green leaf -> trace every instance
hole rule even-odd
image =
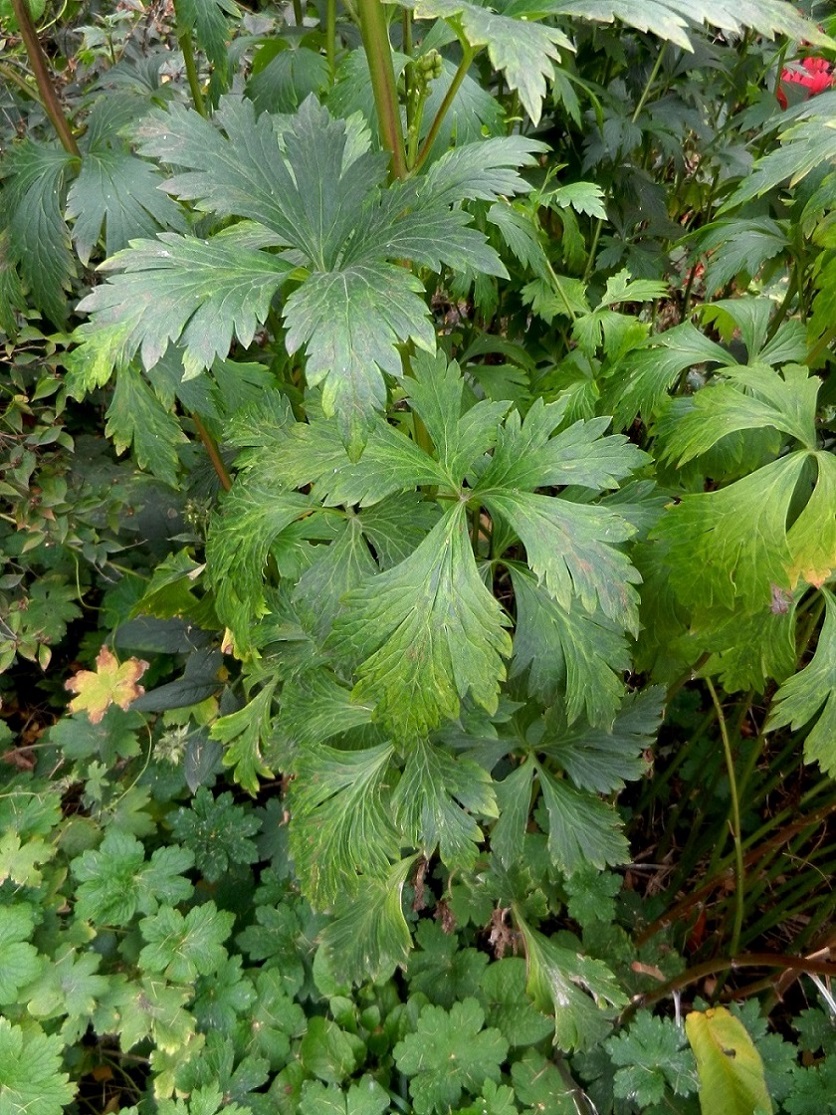
[[[692,1055],[686,1046],[684,1034],[675,1025],[671,1019],[655,1017],[642,1010],[626,1031],[609,1039],[605,1045],[614,1065],[619,1066],[614,1079],[614,1092],[617,1097],[637,1103],[643,1107],[661,1103],[668,1087],[675,1095],[686,1096],[696,1091],[696,1068]]]
[[[459,144],[447,151],[430,165],[420,184],[421,195],[428,193],[435,201],[453,204],[466,200],[495,201],[530,191],[531,185],[519,175],[517,168],[536,165],[536,155],[545,153],[548,149],[546,144],[524,136],[515,135],[484,139],[471,143]]]
[[[431,1005],[424,1007],[418,1019],[415,1033],[410,1033],[394,1047],[393,1054],[399,1070],[410,1078],[410,1092],[417,1115],[446,1111],[460,1100],[463,1090],[477,1095],[486,1079],[498,1083],[500,1079],[500,1065],[507,1055],[508,1043],[497,1029],[483,1030],[484,1014],[476,999],[468,998],[454,1004],[450,1012]]]
[[[338,271],[314,275],[289,298],[285,308],[288,350],[291,354],[307,344],[306,376],[311,386],[323,384],[323,408],[326,416],[337,415],[344,441],[353,457],[359,456],[370,431],[370,414],[383,408],[387,396],[382,371],[400,377],[402,369],[397,343],[408,340],[432,352],[435,347],[435,332],[425,303],[420,296],[424,285],[407,270],[380,262],[367,264],[361,263]]]
[[[417,845],[428,861],[437,847],[444,862],[452,868],[470,869],[474,866],[483,834],[472,814],[493,818],[498,815],[490,775],[475,762],[454,755],[426,740],[418,739],[410,747],[403,773],[393,795],[392,803],[397,823],[410,843]]]
[[[199,44],[215,67],[225,70],[228,65],[226,44],[231,32],[230,25],[226,17],[240,18],[240,10],[234,0],[178,0],[176,12],[178,24],[178,32],[185,28],[194,29]]]
[[[100,958],[97,954],[66,948],[59,951],[45,967],[37,981],[27,989],[28,1012],[36,1018],[48,1019],[66,1015],[62,1028],[62,1035],[66,1042],[78,1041],[86,1031],[97,1003],[110,986],[108,977],[98,973]]]
[[[360,1081],[349,1086],[346,1092],[332,1086],[327,1087],[319,1082],[307,1082],[303,1085],[302,1098],[299,1107],[299,1115],[381,1115],[390,1109],[390,1096],[372,1076],[364,1076]]]
[[[64,1106],[71,1104],[77,1088],[69,1082],[67,1073],[61,1071],[63,1042],[58,1035],[47,1036],[37,1031],[24,1031],[21,1027],[12,1025],[6,1018],[0,1018],[0,1115],[60,1115]]]
[[[405,560],[419,545],[436,524],[441,514],[438,504],[428,502],[417,492],[405,492],[399,495],[388,497],[374,505],[361,511],[359,517],[362,530],[372,546],[382,569],[388,569]]]
[[[270,731],[272,701],[277,679],[273,679],[263,688],[242,709],[217,719],[210,729],[210,738],[227,745],[223,758],[224,767],[233,768],[233,777],[246,791],[255,797],[259,788],[259,777],[271,778],[273,773],[262,755],[262,746]]]
[[[118,369],[115,390],[106,414],[105,435],[113,439],[117,454],[132,446],[139,467],[150,471],[166,483],[176,487],[179,467],[177,445],[187,443],[187,439],[174,415],[164,409],[137,369],[130,364]]]
[[[680,503],[663,517],[653,534],[665,543],[670,581],[683,603],[702,608],[718,605],[730,609],[736,605],[750,611],[768,608],[772,597],[772,586],[782,589],[789,587],[793,556],[788,542],[786,524],[790,506],[807,459],[807,453],[797,452],[779,459],[723,489],[684,495]]]
[[[281,972],[276,968],[260,970],[255,980],[255,1003],[247,1013],[242,1027],[246,1050],[267,1059],[272,1071],[276,1071],[288,1063],[291,1047],[291,1039],[304,1032],[307,1022],[302,1007],[288,996]]]
[[[0,838],[0,884],[10,879],[19,886],[37,887],[41,884],[43,876],[38,867],[52,859],[56,851],[55,847],[38,837],[21,840],[20,833],[6,830]]]
[[[209,883],[217,883],[233,864],[250,864],[259,858],[256,844],[249,838],[260,830],[260,822],[242,807],[234,804],[232,794],[226,791],[216,797],[204,786],[199,786],[189,809],[181,808],[175,813],[171,823],[172,833],[176,841],[192,851],[195,858],[195,866]]]
[[[72,861],[71,869],[79,884],[76,893],[75,915],[80,919],[116,926],[128,924],[137,911],[147,914],[155,913],[160,904],[182,902],[192,895],[193,885],[181,874],[193,866],[193,853],[174,844],[154,851],[150,862],[145,862],[144,846],[133,836],[111,826],[98,850],[88,850]]]
[[[21,988],[35,979],[39,973],[43,961],[34,945],[28,943],[34,928],[34,907],[23,902],[12,906],[0,906],[0,1004],[11,1006],[17,1002],[17,994]]]
[[[554,1016],[555,1043],[561,1050],[586,1049],[600,1041],[609,1031],[611,1014],[606,1008],[607,1004],[615,1008],[625,1005],[627,1000],[610,971],[603,963],[558,945],[527,925],[515,907],[515,918],[523,935],[527,959],[527,990],[538,1010]]]
[[[263,232],[260,245],[242,243],[239,227],[233,226],[206,240],[164,232],[154,240],[137,239],[102,265],[100,271],[119,272],[78,303],[78,310],[91,314],[95,328],[120,326],[131,329],[123,352],[129,357],[140,351],[145,369],[151,369],[164,356],[169,343],[181,345],[187,378],[193,377],[229,353],[234,335],[244,348],[251,345],[257,326],[265,320],[277,288],[292,269],[292,264],[257,249],[273,239]],[[89,343],[97,345],[95,333]]]
[[[161,229],[186,230],[182,211],[159,188],[163,180],[153,165],[125,151],[104,148],[89,150],[82,159],[80,172],[68,190],[65,214],[73,223],[72,236],[76,252],[83,265],[87,266],[104,228],[106,255],[110,256],[128,246],[130,240],[140,237],[151,237]]]
[[[520,1103],[528,1105],[526,1109],[528,1113],[548,1111],[552,1115],[577,1115],[577,1107],[572,1096],[567,1087],[567,1083],[553,1062],[534,1050],[527,1050],[522,1059],[511,1064],[511,1074],[515,1095]]]
[[[836,654],[836,602],[829,591],[822,590],[825,607],[825,616],[813,657],[802,670],[785,681],[775,695],[767,729],[773,730],[788,725],[797,732],[821,710],[821,715],[805,739],[804,754],[806,763],[818,762],[825,773],[836,776]]]
[[[402,737],[423,734],[439,724],[443,717],[454,718],[458,713],[460,700],[468,694],[490,712],[497,707],[499,681],[505,676],[502,659],[511,653],[511,641],[504,629],[509,622],[479,576],[468,538],[464,504],[452,507],[410,557],[396,567],[370,579],[366,586],[345,597],[345,615],[336,621],[333,637],[363,659],[353,696],[357,702],[376,702],[376,715]]]
[[[335,969],[354,982],[378,981],[391,975],[396,967],[405,963],[412,945],[412,939],[402,908],[403,887],[417,857],[413,856],[394,864],[384,879],[365,878],[356,897],[350,900],[343,899],[339,909],[322,932],[322,944]]]
[[[586,19],[607,22],[617,19],[641,31],[652,33],[689,51],[694,49],[688,25],[699,25],[704,22],[728,31],[739,32],[748,27],[767,35],[784,34],[790,38],[822,43],[827,39],[817,27],[780,0],[644,0],[639,4],[626,0],[557,0],[546,7],[550,12]]]
[[[293,113],[310,94],[320,96],[327,91],[329,84],[329,70],[327,58],[305,46],[297,46],[287,40],[275,39],[265,44],[255,55],[252,75],[247,83],[246,92],[259,111],[270,111],[276,113]]]
[[[565,879],[564,884],[568,897],[567,912],[583,929],[602,923],[608,925],[615,920],[616,908],[614,899],[622,887],[622,878],[616,873],[602,872],[590,865],[586,865]]]
[[[570,787],[565,780],[554,778],[540,766],[539,777],[541,789],[549,820],[548,848],[554,861],[567,875],[588,863],[601,868],[626,862],[629,857],[629,847],[621,829],[621,821],[615,809],[598,798]]]
[[[290,840],[296,868],[314,905],[324,907],[332,904],[342,893],[356,890],[358,873],[383,877],[388,873],[391,860],[398,856],[401,841],[391,822],[389,803],[391,744],[382,744],[373,748],[357,751],[342,751],[322,746],[303,750],[294,766],[295,780],[291,785],[290,806],[293,819]]]
[[[456,490],[472,464],[495,445],[500,422],[509,405],[503,402],[479,401],[462,415],[464,381],[458,364],[439,352],[433,357],[418,352],[412,362],[413,378],[408,385],[409,397],[414,411],[419,415],[432,439],[439,463],[444,470],[451,488]]]
[[[696,364],[711,363],[727,366],[736,365],[736,359],[720,345],[710,340],[689,321],[651,338],[619,367],[619,374],[611,379],[605,394],[606,407],[612,408],[614,426],[618,429],[628,428],[638,414],[646,422],[659,411],[668,398],[668,392],[684,370]]]
[[[597,505],[575,503],[565,499],[508,490],[489,489],[480,493],[485,506],[509,524],[525,546],[527,562],[550,596],[565,610],[570,611],[576,598],[589,614],[599,609],[607,618],[636,634],[638,624],[638,595],[633,585],[642,579],[627,556],[614,546],[635,534],[635,528],[615,510]]]
[[[412,8],[417,19],[443,18],[462,28],[468,43],[473,47],[487,47],[492,66],[503,73],[510,88],[518,92],[521,101],[535,126],[539,121],[546,92],[546,82],[553,74],[552,61],[560,61],[560,48],[571,51],[573,46],[562,31],[529,21],[542,16],[542,6],[515,3],[513,7],[514,16],[507,16],[462,0],[402,0],[404,6]],[[496,4],[500,9],[511,5]]]
[[[338,1084],[350,1076],[357,1066],[357,1047],[351,1036],[341,1029],[332,1020],[316,1016],[309,1020],[306,1034],[302,1040],[299,1052],[301,1061],[306,1071],[329,1083]]]
[[[623,789],[625,782],[640,778],[647,770],[644,752],[655,745],[663,717],[665,692],[662,686],[652,686],[642,691],[630,694],[625,698],[611,726],[580,725],[570,729],[561,710],[555,710],[546,718],[546,731],[537,748],[562,765],[577,787],[599,793],[609,793]]]
[[[212,900],[189,910],[185,917],[178,911],[169,906],[164,906],[154,915],[143,919],[139,924],[140,932],[147,943],[140,952],[138,963],[143,971],[163,973],[167,979],[182,983],[193,983],[198,975],[212,975],[228,956],[223,944],[231,932],[235,915],[227,911],[219,911]]]
[[[277,491],[274,486],[255,476],[238,477],[223,502],[220,514],[211,521],[206,553],[210,582],[216,590],[216,610],[219,618],[231,628],[242,650],[250,646],[253,621],[265,613],[265,568],[271,547],[280,533],[313,508],[309,497],[292,492]]]
[[[591,723],[606,726],[611,723],[624,692],[623,674],[630,669],[631,660],[625,634],[600,612],[590,614],[574,602],[569,610],[561,606],[532,575],[525,571],[511,567],[516,613],[512,678],[529,668],[528,691],[545,703],[551,703],[560,695],[564,696],[567,721],[572,724],[583,712]]]
[[[456,934],[447,933],[438,922],[423,919],[419,922],[416,934],[417,949],[411,953],[407,967],[410,994],[423,993],[434,1005],[450,1009],[456,1001],[469,997],[476,997],[487,970],[488,956],[474,948],[463,948]]]
[[[685,1018],[685,1030],[696,1058],[700,1082],[700,1104],[703,1115],[709,1115],[717,1110],[719,1105],[731,1115],[750,1115],[754,1111],[767,1115],[771,1115],[773,1108],[765,1083],[763,1063],[743,1023],[722,1006],[702,1011],[692,1011]]]
[[[506,957],[488,965],[482,977],[477,995],[486,1011],[487,1022],[501,1031],[511,1047],[517,1047],[535,1044],[547,1037],[554,1030],[551,1020],[534,1008],[526,995],[526,964],[522,957]]]
[[[666,443],[663,456],[681,465],[706,452],[722,438],[736,431],[772,427],[799,441],[804,448],[816,449],[816,404],[820,381],[809,375],[806,368],[791,365],[785,368],[781,375],[767,368],[731,370],[728,374],[728,382],[703,389],[694,396],[692,409],[680,417]]]
[[[4,208],[8,214],[9,245],[11,260],[19,265],[20,271],[35,303],[56,325],[63,326],[67,315],[67,292],[76,273],[75,261],[71,249],[70,233],[61,210],[62,197],[66,176],[77,161],[59,146],[43,146],[27,140],[15,147],[5,160],[5,174],[10,177],[3,190]]]

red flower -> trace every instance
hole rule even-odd
[[[777,99],[782,108],[786,109],[788,102],[783,83],[787,83],[803,86],[807,91],[806,98],[814,96],[835,85],[836,79],[831,63],[820,57],[806,57],[801,60],[801,68],[787,68],[782,71],[776,92]]]

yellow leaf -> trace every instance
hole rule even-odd
[[[685,1023],[686,1034],[696,1058],[700,1084],[700,1104],[703,1115],[771,1115],[773,1109],[765,1081],[763,1063],[747,1031],[741,1021],[722,1006],[701,1012],[695,1011],[688,1014]]]
[[[148,662],[131,657],[120,665],[111,650],[103,645],[96,659],[96,671],[81,670],[65,683],[65,688],[76,694],[68,706],[71,713],[86,711],[91,722],[97,724],[102,720],[107,709],[112,704],[116,704],[125,711],[135,699],[144,694],[144,688],[136,683],[148,667]]]

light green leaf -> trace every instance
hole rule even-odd
[[[574,47],[562,31],[530,21],[542,15],[542,5],[533,4],[529,10],[519,3],[514,5],[514,16],[507,16],[464,0],[402,0],[404,6],[411,7],[417,19],[445,18],[455,26],[460,24],[471,47],[487,47],[491,62],[496,69],[502,71],[509,86],[517,92],[524,107],[535,125],[539,122],[547,81],[553,74],[552,62],[560,60],[560,48],[571,51]],[[498,3],[500,9],[506,5]]]
[[[597,505],[573,503],[565,499],[500,489],[490,489],[480,493],[485,506],[509,524],[525,546],[528,564],[552,597],[565,610],[571,610],[573,599],[577,598],[589,614],[600,608],[603,615],[636,634],[638,594],[632,586],[642,579],[626,555],[614,546],[635,534],[635,528],[615,510]]]
[[[630,26],[672,42],[689,51],[694,49],[689,33],[689,25],[711,24],[724,30],[739,32],[748,27],[767,35],[784,34],[791,38],[823,43],[829,41],[816,26],[804,18],[782,0],[642,0],[641,4],[629,0],[556,0],[546,6],[549,12],[608,23],[618,19]]]
[[[127,925],[137,911],[153,915],[161,904],[174,904],[188,899],[194,890],[191,882],[181,874],[193,866],[194,858],[191,852],[174,844],[155,850],[150,862],[145,862],[144,846],[133,836],[111,826],[98,850],[88,850],[72,861],[71,869],[79,884],[76,894],[75,916],[81,919],[114,926]]]
[[[58,1035],[47,1036],[37,1031],[24,1031],[21,1027],[12,1025],[6,1018],[0,1018],[0,1115],[60,1115],[64,1107],[72,1102],[77,1088],[69,1082],[67,1073],[61,1071],[63,1042]]]
[[[558,187],[544,196],[543,201],[551,207],[564,208],[571,208],[577,212],[602,220],[607,220],[606,209],[604,203],[604,190],[596,183],[585,181],[569,182]]]
[[[79,1040],[86,1031],[98,1001],[109,988],[108,976],[97,974],[101,957],[89,951],[78,952],[70,947],[60,950],[45,967],[37,981],[27,989],[28,1012],[36,1018],[48,1019],[66,1015],[62,1029],[62,1035],[67,1042]]]
[[[34,907],[25,903],[18,903],[13,906],[0,906],[0,1004],[14,1006],[19,989],[34,980],[39,973],[43,962],[36,948],[29,941],[34,928]]]
[[[299,579],[293,593],[293,600],[303,624],[319,639],[327,637],[334,619],[339,611],[342,598],[352,589],[356,588],[377,570],[364,537],[360,520],[355,516],[348,516],[335,540],[326,547],[317,547],[313,562]]]
[[[101,266],[101,270],[118,273],[79,302],[78,310],[92,314],[96,328],[131,322],[130,340],[125,350],[130,357],[139,349],[146,369],[151,369],[163,356],[169,343],[181,344],[187,377],[192,377],[228,355],[234,334],[244,347],[250,346],[257,326],[265,320],[277,288],[293,268],[287,261],[238,242],[235,225],[207,240],[163,232],[154,240],[136,240]]]
[[[104,228],[106,254],[110,256],[127,247],[130,240],[140,237],[151,237],[160,230],[170,229],[184,233],[186,225],[181,210],[159,188],[163,180],[151,163],[144,161],[125,151],[106,148],[90,150],[83,157],[79,174],[68,190],[65,215],[73,221],[72,236],[76,251],[83,265],[87,266]]]
[[[304,748],[294,765],[295,781],[291,784],[290,808],[293,821],[290,832],[291,853],[310,899],[319,909],[332,905],[342,894],[356,892],[359,875],[385,877],[393,859],[397,858],[401,842],[390,818],[390,762],[393,752],[392,744],[382,744],[373,748],[356,751],[342,751],[323,746]]]
[[[402,908],[403,887],[417,857],[413,856],[394,864],[384,879],[364,879],[356,897],[341,902],[340,910],[328,923],[322,933],[322,944],[336,970],[354,982],[365,983],[390,976],[396,967],[405,963],[413,941]]]
[[[669,390],[684,370],[696,364],[715,363],[724,366],[736,365],[736,359],[720,345],[710,340],[689,321],[652,338],[625,361],[606,387],[606,406],[612,409],[614,426],[618,429],[628,428],[638,414],[646,421],[656,414],[667,399]]]
[[[807,453],[797,452],[781,458],[723,489],[684,495],[677,506],[668,511],[654,531],[654,536],[665,542],[670,581],[682,602],[700,608],[741,606],[751,611],[769,607],[774,587],[781,589],[788,588],[793,557],[787,538],[786,522],[791,502],[807,460]]]
[[[164,408],[136,368],[129,364],[118,369],[115,390],[106,414],[105,435],[113,439],[117,454],[132,446],[139,468],[147,469],[166,483],[176,487],[179,462],[177,446],[188,441],[174,415]]]
[[[451,868],[471,869],[474,865],[483,834],[472,814],[494,819],[498,814],[490,775],[473,761],[453,755],[431,742],[418,739],[410,748],[403,773],[393,795],[392,802],[396,819],[408,842],[418,846],[427,860],[439,849],[442,860]]]
[[[143,919],[139,924],[140,932],[147,943],[140,952],[138,963],[143,971],[164,974],[167,979],[182,983],[192,984],[198,975],[208,976],[215,972],[228,956],[223,944],[232,930],[234,915],[228,911],[219,911],[211,900],[189,910],[185,917],[178,911],[169,906],[162,907],[157,914]]]
[[[263,757],[262,747],[270,729],[272,700],[278,678],[270,680],[242,709],[217,719],[210,729],[210,737],[227,745],[223,758],[224,766],[232,768],[234,779],[254,797],[259,790],[259,777],[271,778],[274,774]]]
[[[629,846],[622,831],[620,817],[614,808],[591,794],[574,789],[565,780],[554,778],[538,764],[539,781],[549,820],[548,848],[552,859],[567,875],[588,863],[601,868],[626,862],[629,857]]]
[[[508,403],[485,400],[478,402],[462,415],[464,381],[459,366],[455,361],[448,362],[444,354],[440,352],[433,357],[419,352],[412,361],[414,377],[408,384],[409,395],[413,408],[423,421],[432,439],[439,462],[447,476],[449,486],[454,490],[458,488],[472,464],[491,449],[496,442],[501,420],[509,407]]]
[[[572,485],[594,489],[617,488],[620,481],[645,464],[648,457],[622,435],[604,436],[610,420],[606,417],[577,422],[555,435],[554,431],[564,422],[566,407],[564,399],[547,405],[538,397],[522,421],[517,410],[512,410],[500,432],[491,463],[479,479],[476,490],[482,492],[495,488],[518,488],[529,489]]]
[[[381,1115],[390,1109],[390,1097],[377,1081],[367,1074],[359,1082],[350,1085],[345,1092],[333,1086],[327,1087],[318,1081],[306,1082],[303,1086],[301,1101],[298,1110],[300,1115]]]
[[[504,200],[493,204],[487,213],[487,218],[499,231],[507,247],[522,264],[539,275],[545,276],[547,272],[545,251],[540,240],[540,231],[533,218]]]
[[[764,1077],[763,1063],[743,1023],[722,1006],[703,1011],[692,1011],[685,1018],[685,1028],[688,1039],[695,1054],[700,1083],[700,1104],[703,1115],[712,1115],[720,1107],[730,1115],[750,1115],[753,1111],[767,1115],[771,1115],[773,1108]]]
[[[522,859],[526,832],[532,803],[532,788],[537,769],[533,760],[528,759],[494,786],[499,812],[499,816],[491,831],[491,847],[506,867],[511,867]]]
[[[559,693],[565,695],[566,720],[572,724],[583,712],[591,723],[606,726],[611,723],[624,692],[624,673],[630,669],[631,659],[625,633],[600,612],[588,613],[575,601],[568,610],[559,603],[526,571],[513,567],[511,571],[516,609],[516,624],[511,677],[528,670],[528,691],[547,704],[553,702]]]
[[[836,664],[836,602],[829,591],[822,590],[825,607],[825,616],[813,657],[803,669],[785,682],[776,693],[768,724],[769,731],[789,724],[795,732],[803,727],[821,710],[821,715],[805,739],[804,752],[805,762],[818,762],[824,772],[836,777]]]
[[[438,202],[454,204],[466,199],[473,200],[495,201],[530,191],[531,185],[519,175],[517,168],[537,165],[535,156],[548,150],[547,145],[539,141],[518,135],[478,140],[474,143],[457,145],[446,152],[431,165],[419,184],[419,191],[422,196],[426,193]]]
[[[505,675],[502,659],[511,653],[511,641],[504,628],[509,624],[500,606],[480,578],[470,546],[464,504],[455,504],[408,559],[396,567],[370,579],[367,585],[345,597],[345,613],[335,624],[333,639],[363,658],[354,692],[356,701],[376,701],[376,715],[401,736],[422,735],[445,719],[457,716],[460,700],[468,694],[490,712],[496,709],[499,683]]]
[[[253,620],[264,614],[266,609],[264,572],[271,547],[279,534],[299,518],[309,513],[313,506],[309,498],[294,492],[282,492],[254,475],[238,478],[223,503],[221,513],[212,520],[207,541],[207,564],[211,583],[216,593],[216,608],[219,618],[231,628],[242,649],[249,645]]]
[[[417,1115],[448,1111],[458,1102],[463,1091],[478,1093],[486,1079],[498,1083],[500,1079],[500,1066],[508,1052],[508,1043],[497,1029],[484,1029],[484,1011],[475,999],[467,998],[453,1005],[449,1013],[441,1008],[429,1005],[422,1010],[414,1033],[409,1034],[395,1046],[393,1053],[398,1069],[410,1078],[410,1092]]]
[[[419,492],[406,492],[387,498],[360,512],[358,517],[364,534],[372,545],[381,568],[388,569],[406,559],[419,545],[436,524],[441,514],[438,504],[425,501]]]
[[[330,671],[319,668],[300,673],[282,692],[280,713],[277,723],[278,731],[303,753],[333,737],[371,722],[372,706],[354,703],[348,690],[341,685]]]
[[[730,370],[727,382],[702,389],[693,397],[693,408],[679,418],[665,445],[664,457],[681,465],[706,452],[722,438],[736,431],[772,427],[799,441],[803,447],[814,450],[816,443],[816,404],[820,381],[801,366],[789,365],[779,374],[767,368]]]
[[[561,1050],[586,1049],[600,1041],[610,1030],[612,1014],[606,1007],[621,1008],[628,1001],[608,967],[599,961],[558,945],[529,926],[515,907],[514,916],[524,938],[527,961],[527,990],[539,1010],[554,1016],[555,1030],[555,1043]]]

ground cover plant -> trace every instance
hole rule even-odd
[[[290,3],[0,0],[0,501],[0,1115],[125,1112],[146,1115],[617,1113],[819,1114],[836,1110],[833,891],[836,748],[836,462],[834,446],[836,19],[825,4],[664,0],[423,0]]]

